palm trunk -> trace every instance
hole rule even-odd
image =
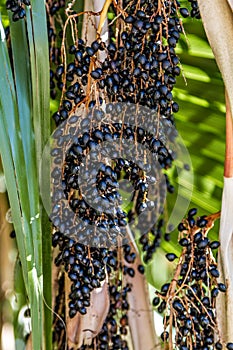
[[[222,206],[219,238],[221,243],[218,265],[221,275],[222,281],[227,284],[227,294],[221,294],[217,301],[217,315],[220,334],[225,342],[233,340],[233,324],[232,320],[233,308],[233,215],[232,217],[233,209],[233,124],[232,118],[233,116],[233,99],[232,95],[233,87],[233,64],[232,60],[233,54],[233,44],[232,40],[233,28],[233,15],[232,10],[233,4],[233,0],[199,0],[199,4],[205,30],[216,60],[223,78],[226,89],[226,155],[225,162],[224,185],[222,201]]]
[[[233,194],[233,120],[231,115],[228,97],[226,93],[226,155],[225,160],[224,183],[224,187],[222,199],[222,207],[220,227],[220,240],[221,244],[219,258],[218,266],[222,276],[221,281],[226,284],[228,288],[226,294],[221,293],[217,301],[218,320],[220,328],[220,332],[224,341],[232,341],[233,335],[233,326],[232,322],[233,306],[233,233],[233,219],[232,215],[233,211],[233,200],[232,202]]]

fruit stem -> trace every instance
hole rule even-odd
[[[106,18],[109,7],[111,5],[112,1],[113,0],[106,0],[104,4],[103,8],[101,12],[99,23],[99,25],[97,31],[97,36],[100,36],[101,34],[102,29]]]

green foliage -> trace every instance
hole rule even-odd
[[[200,21],[190,22],[185,24],[185,29],[189,44],[188,52],[181,49],[179,53],[184,75],[186,77],[187,85],[183,79],[179,78],[174,95],[180,106],[180,110],[176,117],[176,125],[179,132],[183,138],[190,153],[192,161],[194,174],[194,188],[191,206],[195,206],[199,208],[200,215],[207,214],[220,210],[221,195],[223,184],[223,170],[225,146],[225,113],[224,90],[222,79],[215,62],[213,54],[208,44],[202,25]]]
[[[41,204],[39,189],[39,169],[42,152],[50,134],[49,101],[49,65],[46,18],[45,8],[43,2],[32,1],[32,9],[27,9],[27,20],[15,23],[10,20],[13,68],[11,65],[2,24],[1,25],[0,58],[1,62],[0,75],[0,124],[1,154],[15,230],[25,286],[31,308],[32,322],[32,340],[34,349],[51,349],[51,312],[44,303],[51,305],[51,233],[47,216]],[[49,166],[48,174],[44,174],[49,183]],[[20,348],[23,342],[18,341]]]

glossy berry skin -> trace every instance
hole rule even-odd
[[[218,286],[219,290],[224,293],[227,291],[227,288],[225,284],[221,283],[219,283]]]
[[[190,15],[188,9],[184,8],[180,8],[180,14],[185,18],[189,17]]]
[[[211,249],[215,249],[219,248],[220,244],[220,242],[218,241],[214,241],[210,243],[209,242],[209,246]]]
[[[152,305],[156,307],[157,306],[158,306],[160,302],[160,298],[159,297],[155,297],[152,302]]]
[[[170,253],[166,254],[166,256],[167,260],[171,262],[175,260],[177,257],[176,255],[172,253]]]
[[[188,217],[192,217],[196,215],[197,213],[197,209],[195,208],[191,208],[193,209],[190,209],[188,213]]]
[[[142,274],[144,274],[145,270],[144,266],[143,265],[139,265],[138,267],[138,271]]]

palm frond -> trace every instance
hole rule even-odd
[[[43,209],[40,197],[39,178],[39,167],[44,146],[48,139],[50,130],[49,109],[49,83],[48,50],[46,19],[44,3],[40,5],[32,4],[33,10],[28,10],[27,17],[27,22],[21,21],[16,23],[10,22],[13,66],[12,68],[8,52],[2,24],[1,27],[1,39],[0,47],[1,67],[0,108],[1,116],[0,120],[1,126],[1,153],[6,181],[17,239],[18,248],[23,271],[24,281],[30,304],[32,319],[32,341],[34,349],[51,348],[51,311],[44,304],[44,298],[47,304],[51,306],[51,234],[47,215]],[[46,179],[49,185],[49,175]]]

